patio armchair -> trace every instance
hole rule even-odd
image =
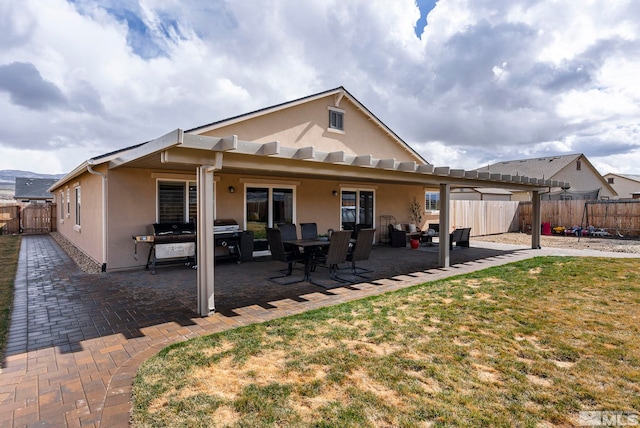
[[[356,262],[360,261],[364,261],[369,259],[373,243],[374,234],[376,229],[361,229],[358,234],[355,244],[350,249],[347,255],[347,261],[351,262],[351,270],[354,275],[365,278],[369,278],[361,273],[373,272],[370,270],[356,267]]]
[[[285,241],[298,240],[296,225],[289,223],[280,223],[276,225],[281,232],[281,238],[283,242]],[[299,254],[300,252],[297,246],[291,246],[290,244],[284,243],[284,247],[286,251],[291,251],[295,252]]]
[[[347,256],[349,249],[352,230],[344,230],[342,231],[335,231],[331,236],[329,247],[326,255],[323,254],[318,256],[314,262],[316,264],[322,264],[329,268],[329,278],[336,281],[349,282],[337,277],[338,265],[347,261]],[[324,285],[310,281],[316,285],[322,286]]]
[[[389,230],[389,234],[390,242],[391,247],[406,247],[407,243],[407,235],[405,230],[397,230],[393,224],[388,225]]]
[[[301,235],[302,239],[314,239],[318,238],[317,225],[316,223],[301,223],[300,225],[301,231]]]
[[[456,247],[469,247],[470,245],[469,240],[470,242],[470,232],[471,228],[458,228],[451,233],[450,238],[450,249],[454,249],[453,245],[455,241]]]
[[[274,260],[283,262],[288,264],[286,274],[268,278],[271,280],[288,277],[292,275],[293,267],[295,263],[305,261],[302,255],[295,251],[286,251],[282,239],[282,230],[271,228],[267,228],[267,238],[271,252],[272,258]],[[286,284],[290,284],[303,281],[301,280],[296,280],[285,283]],[[283,284],[281,282],[273,281],[279,284]]]

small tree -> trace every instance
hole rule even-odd
[[[409,207],[410,213],[410,217],[411,219],[418,228],[421,225],[422,215],[423,208],[421,204],[419,204],[415,196],[414,196],[411,202]]]

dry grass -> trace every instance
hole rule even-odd
[[[0,235],[0,361],[4,354],[10,321],[11,307],[13,302],[14,288],[14,281],[17,267],[21,238],[18,236]]]
[[[169,347],[141,366],[134,385],[133,426],[390,426],[575,426],[579,410],[615,410],[640,413],[640,349],[639,334],[640,284],[640,260],[538,258],[279,320],[204,337]]]

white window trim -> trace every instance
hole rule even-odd
[[[74,231],[79,232],[81,231],[81,222],[82,218],[81,205],[82,194],[81,193],[81,187],[79,183],[75,183],[73,187],[74,191],[74,205],[75,211],[74,225],[73,227]],[[80,204],[78,204],[78,190],[80,193]],[[80,221],[78,218],[78,212],[80,215]]]
[[[60,190],[60,206],[59,215],[60,213],[59,222],[60,224],[64,224],[65,212],[64,206],[65,200],[64,190]]]
[[[377,228],[376,224],[377,210],[377,190],[378,186],[357,187],[349,186],[344,186],[340,185],[339,196],[340,199],[339,204],[338,220],[338,224],[342,225],[342,191],[353,191],[357,193],[357,194],[361,191],[373,192],[373,212],[372,217],[373,223],[372,228]],[[360,198],[356,197],[356,211],[359,212],[359,199]]]
[[[191,179],[187,179],[185,175],[185,178],[176,179],[176,178],[156,178],[155,205],[155,209],[156,213],[155,215],[156,223],[159,223],[159,182],[176,182],[184,184],[185,198],[185,208],[183,214],[183,222],[189,222],[188,216],[189,212],[189,199],[188,195],[189,189],[188,190],[189,183],[196,183],[197,187],[197,181],[195,178]],[[216,190],[214,180],[214,195]]]
[[[247,188],[253,187],[258,188],[265,188],[269,190],[268,195],[268,212],[267,227],[274,227],[272,213],[273,208],[272,204],[273,192],[273,188],[284,189],[291,189],[293,198],[292,217],[292,223],[296,225],[297,211],[297,184],[279,183],[272,181],[267,181],[258,180],[251,182],[244,182],[243,197],[243,230],[247,230],[247,220],[248,216],[247,211],[247,202],[246,198],[247,192]],[[241,180],[242,183],[245,180]]]
[[[327,131],[330,132],[341,134],[345,135],[345,128],[346,110],[331,106],[327,106],[328,111],[332,111],[343,114],[342,115],[343,121],[342,125],[344,125],[342,129],[330,127],[330,122],[327,127]]]
[[[424,202],[423,207],[426,215],[427,214],[439,214],[440,209],[427,209],[426,206],[426,195],[429,193],[434,194],[438,194],[438,202],[440,202],[439,197],[439,191],[425,190],[424,193]]]

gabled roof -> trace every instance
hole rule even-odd
[[[521,175],[538,178],[552,178],[564,168],[579,158],[583,156],[582,154],[570,154],[568,155],[554,156],[529,159],[513,160],[500,162],[476,169],[476,171],[516,175]]]
[[[334,96],[339,100],[346,98],[352,103],[379,127],[408,151],[419,161],[427,165],[431,164],[412,148],[402,139],[342,86],[336,88],[282,103],[211,123],[187,130],[185,130],[185,133],[201,134],[218,128],[234,124],[243,121],[300,105],[306,103],[330,96]]]
[[[640,175],[632,174],[621,174],[613,173],[609,173],[604,176],[605,178],[609,176],[615,176],[627,179],[633,181],[639,182],[640,184]]]
[[[57,181],[56,179],[34,178],[30,178],[16,177],[15,188],[15,200],[42,200],[53,199],[54,195],[47,190]]]

